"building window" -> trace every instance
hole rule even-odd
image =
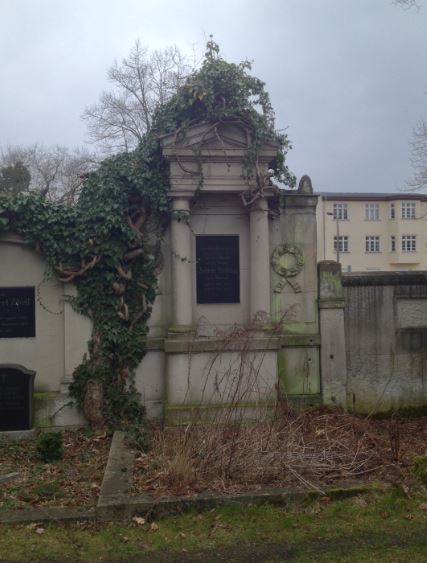
[[[393,220],[396,218],[395,209],[395,205],[396,204],[392,203],[390,205],[390,219]]]
[[[379,219],[379,204],[377,203],[367,203],[369,204],[365,204],[365,220],[376,221],[380,220]]]
[[[378,236],[366,236],[365,239],[365,251],[368,252],[380,252],[380,237]]]
[[[345,203],[335,203],[337,204],[333,204],[333,219],[336,220],[347,220],[348,218],[348,205]]]
[[[402,235],[401,240],[401,246],[402,252],[415,252],[416,250],[416,235]]]
[[[416,217],[416,203],[414,202],[402,202],[401,213],[401,218],[404,219],[415,219]]]
[[[348,252],[349,250],[349,237],[347,236],[339,236],[339,245],[338,252]],[[337,252],[337,238],[338,237],[334,236],[334,252]]]
[[[396,238],[393,234],[390,238],[390,250],[391,252],[395,252],[396,250]]]

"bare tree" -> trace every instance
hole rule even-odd
[[[98,103],[86,108],[82,116],[87,122],[90,141],[96,143],[105,154],[132,150],[141,140],[146,131],[150,129],[154,112],[157,106],[163,103],[173,95],[190,70],[185,58],[176,47],[169,47],[160,51],[156,50],[151,53],[137,41],[130,52],[128,57],[123,59],[120,64],[116,62],[108,71],[108,77],[114,87],[112,91],[102,93]]]
[[[16,146],[9,147],[0,153],[0,165],[6,169],[16,166],[21,162],[30,173],[29,190],[38,192],[48,199],[70,203],[77,200],[85,175],[96,167],[98,160],[95,155],[84,149],[76,149],[72,150],[59,145],[52,148],[46,148],[41,145],[36,144],[28,147]]]
[[[393,4],[399,5],[407,9],[415,8],[419,9],[420,7],[419,2],[418,4],[417,0],[393,0]]]
[[[427,190],[427,124],[423,119],[416,127],[413,132],[413,137],[411,143],[411,161],[414,171],[413,177],[407,181],[406,185],[407,189],[420,191]]]

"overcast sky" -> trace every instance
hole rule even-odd
[[[175,43],[184,52],[202,54],[207,36],[212,33],[225,59],[235,62],[245,59],[254,60],[253,72],[266,82],[276,113],[277,129],[286,129],[294,147],[287,162],[296,175],[310,174],[316,191],[398,191],[411,173],[409,143],[413,128],[421,118],[427,117],[427,2],[419,9],[404,10],[388,0],[226,0],[63,0],[0,0],[0,146],[33,144],[79,146],[85,143],[85,126],[80,117],[84,107],[96,102],[102,90],[108,88],[106,72],[113,62],[126,56],[137,38],[149,48],[162,48]]]

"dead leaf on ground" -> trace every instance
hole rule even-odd
[[[146,519],[142,517],[134,516],[132,519],[133,522],[138,525],[144,525],[146,523]]]

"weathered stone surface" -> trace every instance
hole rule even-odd
[[[425,384],[427,359],[427,329],[424,314],[424,299],[427,295],[427,286],[424,275],[415,274],[391,276],[389,272],[386,276],[370,275],[345,276],[345,328],[347,348],[348,380],[347,392],[349,408],[361,413],[380,412],[411,407],[421,407],[427,404],[427,388]]]
[[[399,328],[416,328],[418,327],[427,328],[427,298],[420,299],[416,298],[411,299],[397,299],[396,305],[397,307],[397,324]]]
[[[13,473],[4,474],[0,474],[0,484],[7,482],[12,481],[19,477],[19,473],[15,472],[11,472]]]
[[[341,268],[340,264],[330,261],[319,262],[319,307],[321,342],[322,397],[325,404],[347,408],[347,376],[346,343],[344,325],[344,310],[343,289],[341,279]]]
[[[134,452],[128,448],[125,442],[125,433],[120,431],[116,431],[113,436],[106,468],[101,486],[100,499],[100,503],[106,497],[125,495],[128,493],[133,474],[134,460]]]

